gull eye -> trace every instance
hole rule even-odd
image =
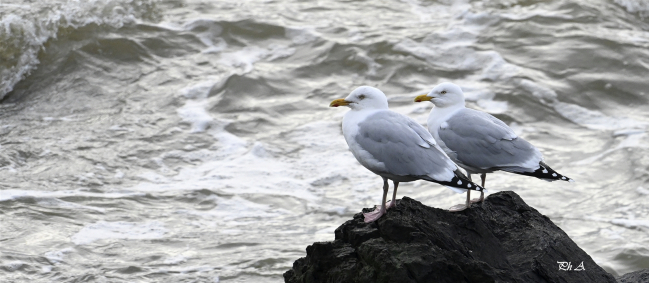
[[[441,94],[445,94],[448,93],[444,90],[445,91],[441,91]]]
[[[360,95],[357,97],[361,100],[363,100],[365,97],[365,95]]]

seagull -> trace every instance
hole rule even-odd
[[[513,130],[502,121],[487,113],[465,107],[465,97],[460,87],[452,83],[446,82],[436,86],[427,94],[417,96],[414,102],[431,101],[435,106],[431,111],[427,120],[429,131],[447,155],[458,165],[466,170],[469,180],[472,174],[480,174],[483,188],[485,186],[486,174],[499,170],[534,177],[548,181],[560,180],[574,182],[574,180],[558,173],[543,162],[542,155],[539,150],[527,141],[515,134]],[[455,205],[449,210],[460,211],[469,207],[471,202],[483,202],[485,193],[481,191],[480,198],[471,200],[468,195],[466,204]]]
[[[380,209],[376,208],[372,212],[364,213],[364,221],[368,223],[378,220],[388,209],[396,206],[396,195],[399,183],[420,180],[424,180],[441,184],[458,191],[471,190],[483,191],[482,187],[471,182],[446,155],[437,145],[434,139],[426,129],[417,122],[406,116],[388,109],[388,103],[385,94],[378,89],[367,86],[361,86],[352,91],[346,98],[332,101],[330,107],[346,106],[352,109],[343,116],[342,131],[345,139],[352,153],[359,163],[369,170],[383,178],[383,198]],[[394,187],[392,200],[386,208],[386,199],[389,189],[388,180],[392,180]]]

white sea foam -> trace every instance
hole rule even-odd
[[[86,191],[82,189],[70,190],[49,191],[27,190],[5,189],[7,190],[0,190],[0,202],[16,200],[24,198],[53,199],[67,197],[87,197],[110,198],[121,198],[136,195],[142,195],[141,193],[123,192],[125,193],[117,192],[111,192],[99,193]]]
[[[169,257],[165,258],[163,262],[165,264],[171,265],[175,265],[186,262],[187,260],[187,258],[185,256],[181,255],[176,255],[178,256]]]
[[[639,187],[635,190],[642,195],[649,195],[649,190],[648,190],[643,187]]]
[[[210,89],[219,82],[221,78],[215,77],[213,78],[209,78],[208,77],[206,81],[202,81],[194,85],[189,86],[184,88],[179,91],[179,94],[189,99],[204,99],[208,97]]]
[[[208,78],[208,80],[183,88],[179,92],[180,95],[188,99],[183,107],[177,109],[178,115],[182,118],[184,122],[190,123],[192,126],[191,132],[202,132],[208,129],[214,120],[206,110],[208,106],[209,102],[205,100],[208,97],[210,89],[219,82],[219,78]]]
[[[450,5],[438,4],[426,5],[422,5],[422,2],[417,0],[402,0],[402,2],[408,3],[410,7],[410,11],[414,14],[419,17],[418,20],[419,22],[428,23],[441,20],[438,17],[442,15],[448,17],[448,20],[451,20],[457,17],[461,17],[468,12],[471,6],[468,2],[463,0],[457,1],[451,1]]]
[[[28,9],[32,7],[29,5],[18,4],[0,3],[0,7],[8,7],[13,8]]]
[[[180,273],[178,274],[196,273],[206,272],[211,271],[218,268],[213,266],[202,265],[200,266],[182,266],[167,268],[162,268],[154,271],[157,273],[171,273],[173,274]]]
[[[138,177],[139,177],[153,183],[165,183],[169,181],[170,180],[166,177],[162,175],[152,171],[147,171],[138,175]]]
[[[615,146],[611,148],[606,149],[599,153],[593,156],[589,157],[585,159],[574,162],[575,165],[586,165],[601,160],[606,156],[621,149],[628,148],[647,148],[646,141],[647,133],[642,133],[640,134],[628,135],[625,139],[620,142]]]
[[[106,211],[104,208],[83,205],[71,202],[63,201],[59,199],[53,198],[45,198],[37,200],[37,204],[44,207],[53,207],[64,208],[72,210],[89,210],[98,212],[103,213]]]
[[[271,44],[266,48],[255,46],[247,46],[240,50],[223,52],[218,62],[227,65],[236,69],[240,69],[242,73],[247,73],[253,70],[255,63],[261,60],[273,61],[273,60],[290,56],[295,53],[295,48],[275,44]]]
[[[424,59],[433,65],[452,70],[477,71],[477,81],[484,78],[493,80],[511,77],[518,72],[518,67],[506,62],[497,51],[480,51],[473,48],[481,31],[498,18],[484,13],[476,13],[470,10],[470,5],[459,3],[451,6],[441,5],[432,5],[428,7],[415,6],[417,10],[424,11],[428,9],[449,9],[453,10],[443,14],[455,15],[451,21],[458,21],[458,25],[453,25],[447,30],[437,30],[425,37],[419,42],[407,38],[395,45],[395,50],[407,52]],[[440,15],[439,11],[432,11],[427,15]]]
[[[239,195],[246,194],[266,194],[291,196],[304,200],[315,201],[322,197],[322,182],[339,182],[347,179],[348,175],[359,171],[368,174],[359,168],[349,152],[343,139],[332,142],[330,137],[340,133],[339,122],[331,121],[318,121],[300,126],[289,132],[285,138],[285,143],[300,145],[301,149],[299,157],[288,157],[275,153],[281,150],[261,141],[248,141],[224,130],[230,121],[213,116],[206,110],[209,106],[207,94],[212,86],[219,83],[219,79],[209,78],[205,81],[189,86],[178,93],[187,99],[186,103],[178,112],[185,122],[192,124],[192,132],[206,132],[213,136],[216,140],[209,150],[185,151],[170,152],[175,158],[200,161],[197,166],[181,169],[179,173],[161,184],[156,185],[145,182],[130,189],[136,191],[192,190],[206,188]],[[255,206],[241,198],[236,198],[231,208],[224,210],[219,209],[228,206],[227,200],[219,200],[219,206],[208,213],[213,217],[217,216],[221,218],[235,217],[270,217],[282,211],[264,205]],[[335,213],[345,213],[345,207],[339,207]],[[259,181],[250,182],[251,177]],[[319,160],[318,165],[312,160]],[[237,207],[245,208],[240,211]]]
[[[638,134],[646,133],[646,130],[642,129],[624,129],[616,131],[613,134],[614,137],[622,136],[626,136]]]
[[[338,226],[332,226],[322,229],[319,230],[315,232],[315,234],[319,234],[330,235],[328,236],[333,235]]]
[[[376,75],[377,71],[381,66],[381,64],[377,63],[374,59],[367,55],[367,52],[363,50],[357,49],[356,51],[355,60],[359,61],[365,64],[366,64],[367,68],[368,68],[367,75]]]
[[[301,174],[296,165],[280,158],[266,158],[267,155],[263,154],[263,146],[258,142],[256,146],[246,147],[247,152],[241,155],[239,150],[223,152],[224,159],[206,161],[197,167],[181,171],[174,179],[183,183],[189,180],[194,180],[184,186],[212,188],[234,193],[252,193],[271,194],[290,195],[304,199],[314,199],[313,195],[303,189],[309,186],[309,181],[294,177]],[[253,183],[249,181],[252,176],[258,181]]]
[[[601,229],[599,232],[602,236],[608,239],[618,240],[622,240],[624,239],[623,234],[624,234],[624,230],[606,229]]]
[[[42,117],[43,121],[73,121],[77,120],[75,118],[67,117]]]
[[[637,228],[641,227],[645,228],[649,228],[649,220],[633,219],[612,219],[610,223],[623,226],[630,228]]]
[[[2,58],[5,62],[12,62],[8,59],[12,59],[13,63],[9,69],[0,69],[0,100],[4,95],[12,90],[14,85],[31,72],[39,62],[37,58],[37,53],[44,42],[43,37],[36,34],[36,28],[34,24],[15,15],[8,15],[0,20],[0,39],[6,44],[5,49],[14,54],[8,54],[8,58]],[[16,40],[10,40],[13,36]],[[14,43],[13,46],[8,43]]]
[[[519,87],[527,91],[544,103],[554,108],[556,112],[574,123],[587,128],[595,130],[624,130],[632,128],[645,128],[647,123],[624,117],[612,117],[595,110],[588,109],[578,105],[564,102],[558,100],[558,96],[554,90],[527,79],[519,80]]]
[[[590,129],[601,130],[613,130],[642,127],[646,127],[645,123],[624,117],[610,117],[598,111],[587,109],[578,105],[556,101],[554,105],[555,110],[561,115],[575,123]]]
[[[454,82],[462,87],[468,101],[476,101],[480,107],[489,112],[496,114],[505,112],[508,107],[507,102],[494,101],[495,94],[488,90],[489,84],[485,81],[506,80],[511,79],[520,72],[520,68],[507,62],[498,52],[489,50],[485,51],[478,50],[474,47],[481,31],[491,23],[494,18],[486,14],[470,12],[466,5],[455,5],[450,9],[455,9],[457,17],[453,20],[462,22],[461,24],[455,25],[447,30],[438,30],[426,36],[419,42],[407,38],[396,44],[394,50],[409,53],[416,57],[424,59],[430,64],[438,68],[458,71],[467,71],[471,74]],[[423,89],[428,89],[432,86],[428,85]],[[418,84],[413,87],[422,87]]]
[[[505,101],[499,101],[484,99],[479,99],[481,100],[477,100],[477,104],[487,112],[491,113],[492,114],[499,114],[504,113],[507,111],[508,107],[508,103]]]
[[[43,256],[48,259],[52,264],[57,264],[63,262],[64,260],[65,255],[73,252],[75,250],[72,248],[65,248],[63,249],[54,251],[46,252]]]
[[[612,218],[614,219],[600,217],[588,216],[584,217],[584,219],[601,222],[607,222],[615,225],[622,226],[628,228],[636,228],[645,229],[649,228],[649,219],[636,219],[633,211],[638,208],[634,205],[629,205],[629,206],[616,209],[615,212],[624,212],[629,216],[625,218]]]
[[[552,11],[537,9],[533,11],[520,11],[524,8],[516,4],[510,11],[509,13],[505,13],[499,14],[502,18],[515,21],[523,21],[538,17],[553,19],[557,19],[568,20],[574,19],[574,16],[566,13],[562,13],[557,11]]]
[[[10,261],[12,262],[8,262],[2,265],[4,269],[11,272],[20,269],[25,263],[21,261]]]
[[[551,89],[538,84],[531,80],[525,79],[519,80],[519,87],[531,93],[531,94],[542,102],[547,102],[545,101],[553,102],[557,101],[557,96],[556,92]]]
[[[120,170],[116,170],[116,172],[114,176],[114,178],[119,179],[120,179],[124,178],[125,174],[125,173]]]
[[[193,20],[185,24],[183,28],[190,31],[199,28],[203,31],[196,33],[196,34],[200,41],[208,47],[201,52],[204,53],[217,53],[222,51],[226,49],[228,45],[224,39],[220,37],[223,29],[219,24],[209,19],[193,19]],[[179,27],[174,24],[169,23],[164,26],[169,26],[174,30]]]
[[[131,222],[112,222],[101,221],[85,226],[79,231],[71,237],[72,242],[78,245],[85,245],[100,240],[118,239],[123,240],[142,240],[163,238],[168,231],[161,222],[155,221],[141,223]]]
[[[135,131],[133,129],[125,128],[120,125],[111,125],[113,126],[109,127],[109,130],[114,131],[122,131],[131,132]]]
[[[289,27],[285,28],[285,36],[291,38],[292,42],[299,45],[304,44],[310,43],[314,41],[321,35],[316,31],[314,27],[303,26],[305,27]]]
[[[411,39],[405,39],[393,47],[398,51],[407,52],[425,60],[432,65],[443,69],[465,71],[476,71],[481,77],[490,78],[499,78],[511,76],[516,72],[517,68],[510,64],[505,64],[501,56],[497,53],[493,51],[477,51],[470,46],[467,42],[462,44],[462,40],[458,40],[439,42],[438,36],[450,38],[455,34],[458,36],[463,36],[467,34],[462,32],[456,33],[449,32],[442,34],[432,34],[423,39],[421,43],[415,41]]]
[[[228,132],[225,128],[230,121],[218,119],[206,110],[208,106],[206,95],[211,86],[218,83],[216,79],[209,79],[202,83],[198,83],[183,89],[178,93],[197,104],[190,104],[195,112],[204,113],[208,118],[197,119],[179,110],[179,115],[184,118],[184,122],[195,123],[202,121],[209,121],[209,128],[193,127],[193,132],[197,133],[203,131],[213,136],[216,140],[210,148],[193,151],[174,151],[163,154],[155,159],[164,160],[166,155],[183,160],[192,160],[196,166],[182,168],[176,175],[165,180],[157,179],[141,183],[128,189],[132,191],[165,193],[181,190],[195,190],[206,189],[237,195],[231,198],[216,198],[217,207],[208,211],[181,210],[177,212],[201,216],[210,219],[227,219],[276,217],[288,213],[281,208],[266,205],[246,199],[245,195],[283,195],[306,201],[309,208],[339,214],[347,213],[346,205],[333,206],[317,204],[325,194],[323,185],[341,184],[351,178],[368,177],[354,185],[355,190],[360,192],[374,187],[379,182],[372,173],[361,168],[347,149],[344,139],[331,140],[331,136],[340,135],[340,122],[327,120],[307,123],[291,130],[284,138],[284,143],[301,147],[299,156],[293,157],[284,156],[280,149],[261,141],[248,141]],[[364,202],[374,197],[355,193],[348,202]],[[202,220],[195,225],[206,225]],[[187,104],[180,109],[188,109]]]
[[[250,201],[238,196],[234,196],[231,198],[216,198],[217,206],[213,209],[207,211],[187,210],[180,210],[176,213],[193,215],[203,217],[209,219],[218,219],[219,222],[227,222],[230,224],[237,223],[237,220],[242,223],[242,219],[249,218],[255,219],[277,217],[277,216],[290,214],[290,212],[284,209],[279,208],[275,208],[265,204],[261,204]]]
[[[644,0],[614,0],[614,2],[621,6],[623,6],[628,12],[633,13],[639,13],[644,16],[645,16],[649,15],[649,2],[648,2]]]

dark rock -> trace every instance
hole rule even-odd
[[[649,283],[649,269],[643,269],[645,270],[641,270],[625,274],[617,278],[618,283]]]
[[[500,192],[490,195],[483,204],[474,204],[471,209],[453,213],[440,209],[428,207],[415,200],[405,197],[392,209],[376,222],[367,224],[363,222],[363,215],[359,213],[336,229],[334,242],[318,242],[307,247],[307,256],[294,262],[293,268],[284,274],[285,282],[291,283],[304,282],[502,282],[616,282],[615,278],[600,267],[559,228],[548,218],[529,206],[514,192]],[[570,262],[570,270],[560,270],[559,262]],[[578,270],[581,263],[585,270]]]

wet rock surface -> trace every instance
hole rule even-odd
[[[559,228],[547,217],[528,205],[514,192],[506,191],[490,195],[482,204],[474,204],[471,208],[461,212],[451,212],[426,206],[406,196],[375,223],[364,223],[362,214],[358,214],[336,229],[334,242],[317,242],[307,247],[307,256],[296,260],[292,268],[284,274],[285,282],[511,282],[616,282],[615,278],[600,267]]]

